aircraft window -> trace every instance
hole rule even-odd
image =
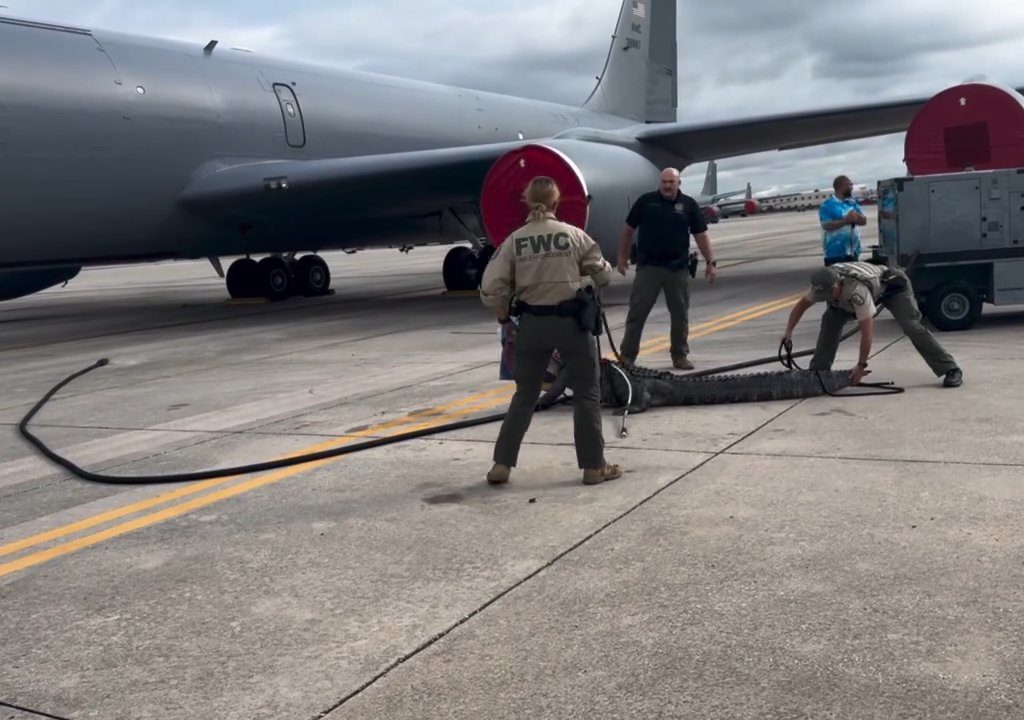
[[[144,95],[146,91],[144,87],[140,85],[136,88],[138,94],[140,95]]]
[[[289,102],[284,103],[286,107],[286,111],[290,117],[295,117],[296,114],[294,106]]]

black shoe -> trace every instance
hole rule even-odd
[[[944,387],[959,387],[962,383],[962,372],[959,368],[955,368],[945,373],[943,384]]]

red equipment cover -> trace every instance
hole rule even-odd
[[[573,162],[559,151],[540,145],[527,145],[503,155],[491,168],[484,181],[481,194],[481,210],[485,233],[496,248],[515,230],[525,224],[529,211],[523,199],[523,193],[533,178],[539,176],[550,176],[559,187],[561,199],[555,215],[558,219],[584,229],[587,221],[587,193],[584,180]]]
[[[970,82],[948,88],[935,95],[918,111],[907,130],[905,142],[905,160],[909,175],[923,175],[1024,167],[1024,97],[1011,88],[987,82]]]

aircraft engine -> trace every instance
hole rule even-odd
[[[755,214],[760,211],[760,207],[759,203],[755,200],[751,199],[747,199],[744,204],[744,208],[745,212],[749,215]]]
[[[81,271],[81,266],[63,266],[59,267],[22,270],[0,271],[0,301],[12,299],[35,293],[74,278]]]
[[[553,178],[561,190],[561,200],[556,214],[559,219],[582,228],[599,243],[606,259],[614,264],[619,240],[625,219],[635,199],[642,194],[658,189],[660,169],[641,155],[625,147],[570,139],[556,139],[523,146],[507,153],[494,163],[484,181],[481,196],[482,221],[490,242],[496,247],[527,220],[528,211],[521,196],[532,178],[543,175]]]

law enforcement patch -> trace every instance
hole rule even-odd
[[[675,212],[679,213],[683,211],[683,203],[679,202],[674,205],[674,208]]]
[[[856,306],[860,306],[864,304],[865,300],[864,296],[858,293],[852,293],[849,299],[852,304]]]

